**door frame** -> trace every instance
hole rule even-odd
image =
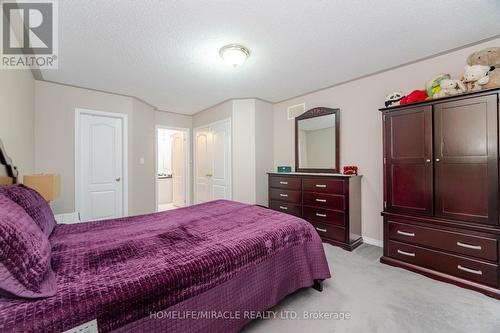
[[[110,118],[120,119],[122,122],[122,169],[123,189],[122,193],[123,197],[122,199],[123,207],[123,217],[128,216],[129,215],[128,206],[128,184],[129,180],[128,175],[128,115],[124,113],[107,112],[82,108],[75,108],[75,141],[74,139],[75,153],[75,211],[80,213],[80,203],[81,197],[80,193],[81,189],[80,160],[80,147],[79,143],[80,135],[80,117],[83,115],[92,115]]]
[[[185,133],[186,142],[185,157],[185,171],[186,179],[185,190],[186,202],[185,206],[191,206],[191,172],[190,172],[192,163],[191,160],[191,128],[178,127],[159,125],[155,125],[155,162],[154,175],[155,191],[154,195],[155,205],[155,212],[158,212],[158,181],[157,177],[158,173],[158,130],[161,129],[172,130],[177,131],[181,131]]]
[[[193,175],[193,201],[196,202],[196,178],[195,174],[196,170],[196,132],[202,128],[210,127],[216,125],[227,122],[229,126],[229,146],[230,144],[229,151],[229,155],[230,153],[229,159],[230,163],[229,168],[230,175],[229,176],[229,188],[231,196],[230,201],[233,197],[233,158],[232,160],[233,153],[232,148],[233,150],[232,137],[232,118],[224,118],[224,119],[213,122],[199,126],[193,128],[193,169],[192,167]]]

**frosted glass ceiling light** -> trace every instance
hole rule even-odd
[[[245,63],[246,59],[250,56],[250,52],[248,48],[238,44],[231,44],[225,46],[220,49],[219,53],[222,59],[228,64],[234,68],[238,67]]]

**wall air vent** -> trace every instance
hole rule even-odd
[[[305,112],[305,104],[303,103],[304,104],[299,104],[288,107],[288,120],[292,120],[299,116]]]

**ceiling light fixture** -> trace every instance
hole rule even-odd
[[[238,44],[230,44],[221,48],[219,52],[220,57],[228,64],[234,68],[238,67],[245,63],[246,59],[250,56],[250,52],[248,48]]]

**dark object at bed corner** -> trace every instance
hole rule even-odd
[[[384,208],[382,214],[384,218],[384,255],[380,262],[414,271],[436,279],[481,292],[500,300],[500,274],[499,171],[498,147],[499,131],[499,88],[408,105],[381,109],[384,123]]]
[[[9,185],[17,183],[18,173],[17,168],[13,164],[11,158],[7,154],[5,148],[1,139],[0,140],[0,185]]]

